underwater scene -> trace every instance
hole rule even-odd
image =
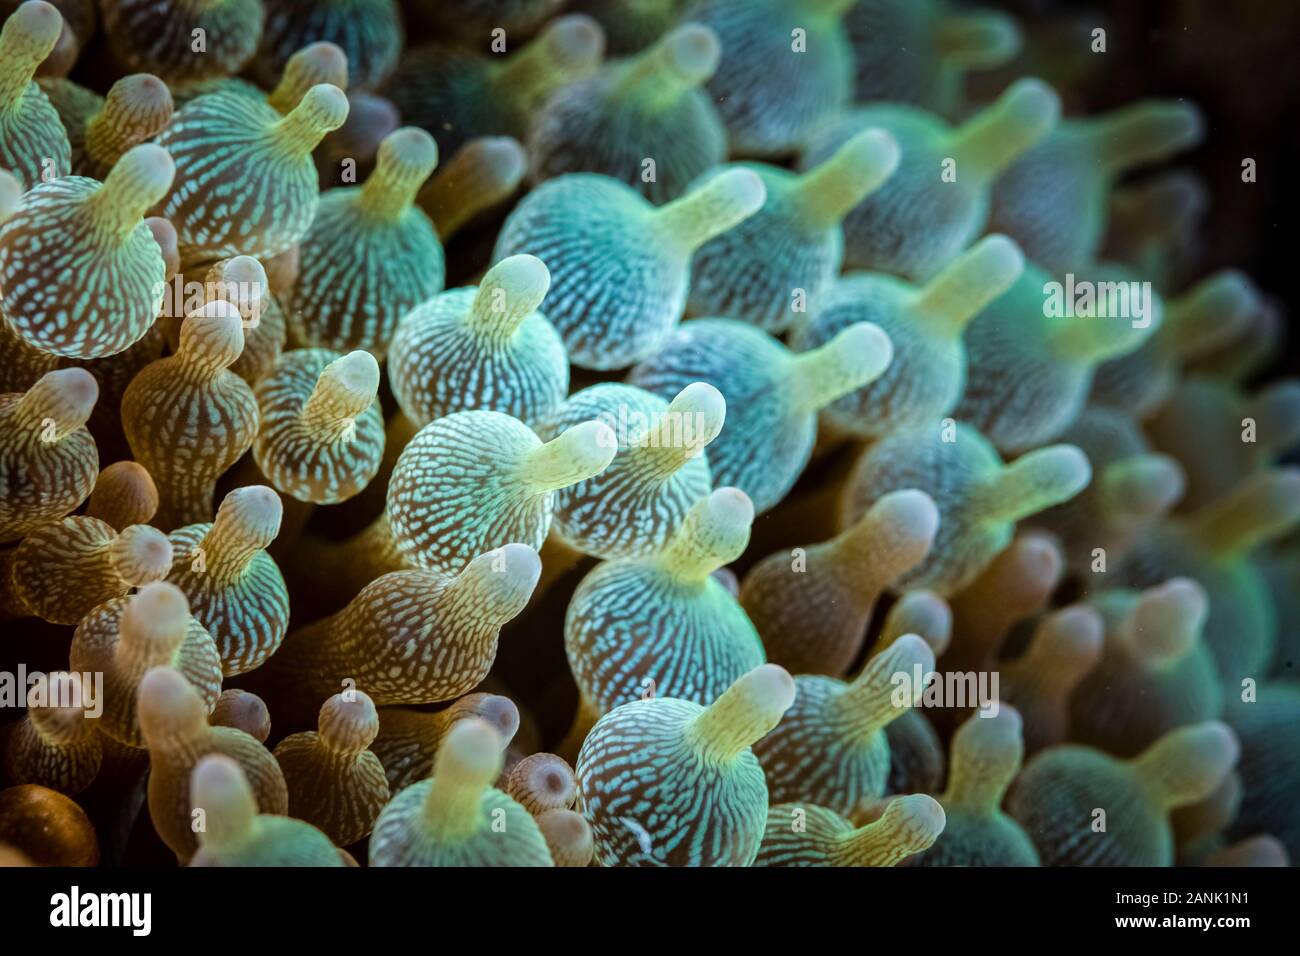
[[[988,0],[0,0],[0,866],[132,869],[187,867],[1286,867],[1300,862],[1300,347],[1293,329],[1300,5],[1288,2]],[[69,877],[52,926],[107,925]]]

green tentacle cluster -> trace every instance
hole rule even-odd
[[[769,510],[788,493],[811,458],[816,438],[818,411],[835,400],[875,379],[889,366],[893,350],[885,333],[868,322],[848,327],[820,347],[796,355],[774,338],[746,322],[730,319],[714,318],[689,321],[666,337],[656,353],[631,370],[629,381],[668,400],[693,382],[703,381],[714,386],[723,394],[729,412],[726,426],[706,452],[715,483],[738,487],[749,495],[759,513]]]
[[[923,676],[934,669],[934,653],[920,637],[906,634],[873,657],[850,684],[831,677],[801,675],[795,678],[797,692],[793,703],[775,729],[753,745],[774,803],[809,802],[847,816],[883,796],[890,769],[890,752],[884,728],[918,700],[923,688],[914,678],[918,670]]]
[[[889,135],[878,130],[867,130],[852,138],[821,163],[801,175],[767,164],[739,164],[761,177],[767,197],[761,210],[700,248],[693,261],[689,308],[695,315],[717,315],[746,320],[775,335],[795,324],[811,302],[816,302],[839,273],[843,258],[842,220],[865,196],[886,182],[898,163],[898,148]],[[701,185],[733,168],[723,166],[707,172],[698,181]]]
[[[981,309],[1007,290],[1023,270],[1023,258],[1015,244],[1001,236],[988,236],[946,264],[933,278],[919,286],[883,273],[848,273],[829,285],[821,295],[811,300],[809,313],[791,335],[791,346],[801,353],[820,347],[851,325],[869,320],[889,336],[893,357],[883,373],[868,384],[836,399],[824,409],[823,419],[842,432],[863,439],[881,438],[895,431],[929,424],[953,413],[965,388],[969,365],[963,332]]]
[[[561,334],[573,365],[598,370],[622,369],[662,349],[685,312],[691,273],[691,255],[704,244],[754,213],[765,201],[763,181],[751,170],[734,168],[662,207],[654,207],[632,188],[610,177],[586,173],[569,174],[547,182],[529,194],[508,218],[496,242],[495,260],[523,252],[539,256],[551,272],[551,284],[542,308]]]
[[[386,806],[376,822],[370,845],[371,866],[555,866],[542,832],[528,811],[505,793],[492,786],[503,764],[503,741],[491,725],[474,717],[459,722],[448,732],[437,752],[431,779],[403,789]]]
[[[541,33],[516,50],[503,49],[497,39],[489,52],[436,43],[413,47],[405,53],[386,91],[406,121],[428,130],[437,139],[440,152],[450,156],[471,138],[506,135],[522,141],[539,109],[563,86],[592,74],[599,65],[604,49],[604,34],[592,18],[576,14],[552,20]]]
[[[54,5],[38,1],[24,4],[4,21],[0,34],[0,168],[12,172],[27,189],[69,171],[71,159],[68,137],[57,111],[34,79],[38,67],[56,48],[64,20]]]
[[[585,739],[576,766],[580,804],[594,834],[597,861],[603,866],[751,866],[758,854],[766,824],[769,796],[763,770],[750,747],[777,725],[795,698],[795,683],[787,672],[774,665],[762,665],[739,678],[709,706],[670,698],[655,698],[625,703],[601,718]]]
[[[1067,121],[1009,166],[993,185],[988,226],[1015,239],[1030,260],[1053,273],[1063,273],[1095,261],[1104,235],[1111,185],[1128,171],[1169,158],[1199,142],[1203,134],[1203,120],[1195,106],[1181,101],[1147,100],[1094,118]]]
[[[550,273],[540,259],[527,255],[506,257],[488,270],[478,287],[449,290],[418,305],[402,318],[393,339],[387,368],[394,395],[406,417],[418,427],[454,413],[480,409],[502,412],[536,428],[560,404],[568,390],[570,367],[561,337],[539,308],[550,286]]]
[[[1016,521],[1077,494],[1092,479],[1088,458],[1072,445],[1056,445],[1038,448],[1005,465],[989,442],[974,428],[952,421],[895,433],[870,446],[857,463],[844,489],[842,523],[846,527],[857,521],[875,501],[891,491],[912,488],[929,493],[939,513],[939,528],[926,558],[897,582],[900,587],[928,587],[949,596],[971,582],[1011,541]]]
[[[1162,737],[1136,757],[1125,762],[1083,745],[1062,745],[1039,752],[1018,776],[1006,803],[1009,815],[1028,833],[1044,866],[1170,866],[1175,852],[1169,814],[1174,808],[1194,803],[1211,794],[1234,764],[1241,749],[1236,737],[1226,725],[1215,721],[1185,726]]]
[[[10,331],[28,345],[59,356],[90,360],[120,353],[144,337],[154,323],[162,303],[167,266],[161,248],[144,216],[170,189],[176,169],[170,154],[155,144],[141,144],[122,155],[103,183],[79,176],[68,176],[40,183],[26,193],[17,211],[0,226],[0,286],[3,290],[4,318]],[[82,278],[75,284],[64,282],[62,278],[73,271]]]
[[[713,484],[706,451],[723,428],[727,405],[716,388],[702,382],[686,386],[670,403],[636,386],[614,383],[597,384],[570,395],[539,429],[543,438],[552,438],[585,421],[598,420],[611,427],[619,448],[609,466],[598,475],[556,491],[552,533],[566,545],[580,552],[606,558],[641,557],[660,551],[696,502],[709,494]]]
[[[186,593],[195,614],[211,634],[219,649],[226,677],[258,668],[278,649],[286,634],[289,617],[289,594],[277,563],[265,550],[279,533],[283,509],[280,498],[270,487],[258,485],[233,489],[220,503],[214,521],[185,525],[169,535],[175,559],[168,580]]]
[[[955,127],[919,108],[901,105],[870,105],[845,113],[822,126],[810,140],[800,162],[804,169],[820,164],[854,136],[866,129],[881,128],[896,140],[900,155],[897,171],[881,188],[870,194],[844,218],[846,264],[852,268],[878,270],[921,280],[928,279],[952,260],[989,226],[1019,241],[1021,236],[989,217],[994,187],[1009,164],[1050,132],[1061,110],[1056,92],[1037,79],[1023,79],[1010,86],[998,100]]]
[[[557,491],[601,473],[613,459],[618,447],[612,428],[599,421],[582,422],[545,443],[519,420],[498,412],[468,410],[441,418],[420,430],[401,453],[389,483],[387,516],[396,548],[411,565],[457,573],[473,556],[513,541],[540,550],[550,528]]]
[[[161,206],[163,214],[176,228],[184,261],[210,260],[243,254],[267,258],[286,251],[307,235],[318,209],[319,189],[311,153],[327,133],[340,127],[347,117],[348,99],[339,88],[323,83],[310,89],[290,112],[283,116],[267,103],[223,90],[199,96],[180,109],[157,140],[176,160],[176,185]]]
[[[601,173],[623,181],[657,205],[679,197],[696,178],[722,163],[727,157],[727,134],[714,104],[701,88],[715,70],[719,55],[718,40],[709,28],[689,23],[673,29],[648,50],[627,60],[610,63],[590,78],[567,85],[546,101],[530,125],[528,141],[531,180],[537,182],[574,172]]]
[[[843,24],[853,48],[855,65],[854,98],[860,102],[880,101],[911,104],[947,117],[955,117],[965,104],[964,82],[968,72],[996,69],[1020,52],[1022,38],[1016,22],[1009,15],[980,8],[970,9],[940,0],[856,0],[844,17]]]
[[[742,675],[765,661],[760,637],[736,599],[711,573],[738,557],[748,541],[753,509],[745,494],[733,488],[721,488],[700,499],[683,518],[673,535],[657,550],[646,557],[617,559],[602,563],[583,579],[569,604],[565,625],[565,650],[581,693],[585,715],[592,718],[649,693],[703,704],[711,702]]]
[[[341,350],[364,349],[382,357],[392,340],[400,319],[411,309],[443,289],[444,279],[443,251],[432,222],[415,203],[417,193],[437,163],[438,151],[433,139],[421,130],[407,127],[393,132],[380,144],[374,171],[361,187],[329,189],[321,197],[311,225],[299,243],[299,270],[287,313],[296,339],[303,344]]]

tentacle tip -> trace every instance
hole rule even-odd
[[[495,777],[503,761],[505,742],[497,730],[491,724],[477,717],[468,717],[455,723],[445,736],[440,748],[439,757],[443,757],[442,750],[460,767],[488,779]]]
[[[63,28],[63,17],[57,8],[44,0],[29,0],[20,5],[4,24],[3,33],[14,37],[25,45],[43,51],[42,57],[52,51],[57,43]]]
[[[899,672],[911,672],[918,668],[925,674],[934,669],[936,661],[934,650],[926,640],[917,634],[910,633],[900,636],[884,653],[889,655],[889,662]],[[918,696],[924,687],[915,687],[914,691]]]
[[[595,19],[584,14],[572,14],[558,18],[546,29],[543,38],[556,58],[569,69],[575,71],[594,68],[604,56],[606,39],[604,31]]]
[[[60,402],[67,410],[69,420],[82,424],[88,419],[99,396],[99,383],[90,372],[80,367],[72,367],[49,372],[43,377],[40,383],[52,387]]]
[[[121,78],[110,90],[109,98],[121,97],[132,107],[150,112],[169,111],[174,107],[173,97],[168,84],[154,74],[140,73]]]
[[[933,797],[927,794],[908,794],[891,799],[886,807],[883,816],[901,815],[913,820],[925,834],[932,834],[929,845],[943,830],[946,825],[946,814],[941,804]]]
[[[503,259],[489,270],[483,281],[484,287],[491,287],[498,283],[509,292],[520,296],[530,302],[540,305],[550,287],[551,273],[543,261],[535,256],[527,254],[517,254]]]
[[[509,698],[502,695],[488,694],[477,705],[476,712],[478,716],[493,726],[507,743],[514,738],[520,726],[521,718],[517,705]]]
[[[770,663],[761,665],[739,678],[738,683],[743,682],[753,699],[760,702],[774,710],[782,712],[789,709],[795,700],[797,689],[794,679],[788,671],[779,665]]]
[[[519,141],[509,136],[492,136],[478,139],[466,145],[464,150],[474,150],[476,164],[492,169],[498,181],[519,183],[526,173],[528,160],[526,151]]]
[[[870,322],[859,322],[845,328],[834,337],[829,344],[849,366],[857,370],[857,376],[866,382],[878,377],[889,365],[893,358],[893,344],[886,332],[877,325]]]
[[[119,535],[127,548],[136,573],[144,575],[147,581],[158,581],[169,572],[174,558],[173,548],[170,541],[165,534],[148,525],[140,524],[125,528]]]
[[[419,127],[403,126],[388,134],[380,144],[380,162],[391,157],[402,164],[423,172],[426,177],[439,163],[439,153],[436,141],[429,133]]]
[[[1057,123],[1061,114],[1061,103],[1059,95],[1050,85],[1036,77],[1025,77],[1012,84],[1004,95],[1006,103],[1024,125],[1029,128],[1046,131]]]
[[[707,500],[708,510],[715,520],[730,527],[745,527],[751,525],[754,518],[755,510],[752,500],[743,490],[733,487],[724,487],[712,491]]]
[[[692,431],[704,435],[715,435],[722,426],[726,416],[726,401],[720,390],[710,383],[701,381],[688,384],[674,397],[669,406],[669,413],[695,416],[702,426]]]
[[[346,80],[348,68],[348,58],[343,49],[333,42],[327,41],[316,41],[305,46],[292,55],[287,64],[287,68],[300,67],[310,70],[312,74],[324,76],[337,76]]]
[[[758,174],[748,169],[732,169],[721,174],[715,181],[720,188],[725,190],[736,206],[746,216],[760,209],[766,201],[767,192],[765,184]]]
[[[154,626],[165,626],[171,628],[183,625],[189,620],[190,612],[189,603],[183,591],[172,583],[157,581],[145,585],[131,598],[124,613]]]
[[[346,121],[349,110],[349,102],[345,93],[334,84],[318,84],[309,89],[293,112],[305,110],[310,116],[317,127],[327,132],[338,129]]]
[[[492,572],[505,575],[508,580],[516,582],[522,587],[529,590],[535,586],[540,577],[542,564],[538,552],[527,544],[511,542],[485,554],[480,559],[487,561]]]
[[[110,178],[115,178],[115,173],[124,174],[133,181],[138,182],[160,197],[171,187],[176,171],[175,163],[170,153],[163,147],[153,143],[141,143],[128,150],[118,161],[117,165],[110,174]]]
[[[986,262],[989,269],[994,270],[1000,275],[1006,275],[1013,279],[1023,272],[1025,265],[1025,257],[1021,247],[1010,237],[999,232],[985,237],[978,244],[981,250],[987,257]]]
[[[190,802],[193,808],[202,808],[206,811],[220,811],[236,803],[247,802],[251,796],[251,790],[237,762],[224,754],[213,753],[201,758],[195,765],[190,777]]]
[[[570,449],[576,466],[581,470],[596,474],[600,473],[613,461],[618,449],[618,440],[617,435],[611,426],[605,422],[597,420],[590,420],[573,426],[564,432],[563,436]]]
[[[273,540],[278,531],[283,515],[283,502],[275,490],[265,485],[250,485],[233,489],[223,499],[218,509],[217,518],[219,522],[232,521],[238,526],[242,535],[265,541]]]
[[[380,368],[377,360],[369,351],[355,349],[333,363],[332,368],[340,385],[353,394],[373,397],[377,393],[380,383]]]
[[[915,489],[904,489],[883,495],[870,509],[886,519],[899,532],[908,537],[929,541],[933,539],[939,527],[940,515],[934,500],[925,492]]]
[[[884,129],[873,127],[856,134],[842,148],[847,151],[855,166],[863,171],[870,170],[880,175],[889,176],[897,167],[901,157],[900,147],[896,139]]]
[[[713,75],[719,62],[721,51],[718,39],[713,30],[703,24],[687,22],[675,28],[665,39],[666,50],[673,70],[685,78],[701,82]]]

